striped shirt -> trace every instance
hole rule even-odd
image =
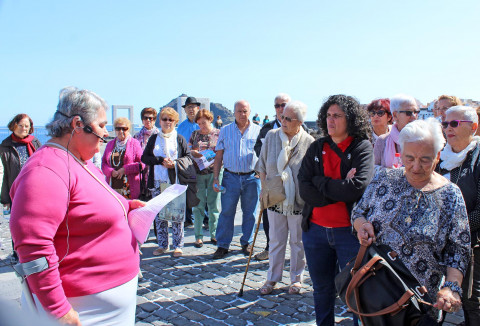
[[[215,150],[224,150],[223,159],[224,168],[232,172],[239,172],[244,173],[253,171],[258,159],[257,155],[255,154],[254,147],[261,128],[261,127],[250,122],[249,125],[242,135],[236,123],[236,122],[224,126],[220,131],[220,132],[217,144]]]

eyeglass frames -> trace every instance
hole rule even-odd
[[[408,117],[410,117],[414,115],[414,114],[417,115],[418,115],[420,111],[418,110],[414,110],[416,111],[398,111],[398,113],[403,113]]]
[[[298,119],[287,117],[283,115],[280,116],[281,120],[286,120],[287,122],[291,122],[295,120],[299,120]]]
[[[441,123],[443,128],[446,129],[447,129],[449,125],[453,128],[454,128],[458,127],[461,122],[467,122],[471,123],[474,121],[466,120],[453,120],[451,121],[444,121]]]
[[[383,110],[380,110],[376,111],[370,111],[369,113],[370,117],[374,117],[376,115],[379,117],[381,117],[385,115],[386,113],[387,112]]]
[[[153,121],[156,119],[153,117],[147,117],[145,116],[141,119],[144,120]]]
[[[170,118],[162,118],[161,120],[165,122],[168,122],[166,121],[171,122],[172,122],[176,121]]]
[[[275,104],[274,106],[276,109],[281,108],[279,107],[285,108],[286,104],[287,103],[282,103],[280,104]]]
[[[115,131],[123,131],[125,132],[129,130],[129,128],[127,127],[115,127]]]

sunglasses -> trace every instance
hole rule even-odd
[[[418,110],[414,110],[416,111],[398,111],[398,113],[403,113],[408,117],[410,117],[414,115],[414,114],[417,115],[418,115],[420,111]]]
[[[286,104],[287,103],[282,103],[280,104],[275,104],[274,106],[276,109],[281,108],[279,107],[285,108]]]
[[[474,121],[464,120],[453,120],[451,121],[445,121],[441,123],[443,128],[446,129],[447,129],[449,125],[453,128],[455,128],[459,126],[460,122],[467,122],[471,123]]]
[[[125,132],[129,130],[129,128],[127,127],[115,127],[115,131],[123,131]]]
[[[170,122],[174,122],[174,120],[169,118],[162,118],[161,120],[165,122],[168,122],[166,121]]]
[[[143,117],[142,119],[144,120],[153,121],[156,119],[153,117]]]
[[[287,117],[283,115],[280,116],[281,120],[286,120],[288,122],[292,122],[294,120],[298,120],[298,119]]]
[[[386,113],[386,111],[382,110],[378,110],[380,111],[370,111],[369,113],[370,117],[374,117],[376,115],[379,117],[381,117],[385,115]]]

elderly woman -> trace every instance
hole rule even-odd
[[[298,101],[288,102],[279,118],[282,125],[280,129],[273,129],[267,133],[256,168],[259,173],[263,189],[266,180],[281,174],[286,196],[285,200],[274,206],[268,208],[268,218],[270,222],[269,234],[270,238],[269,251],[269,269],[266,282],[259,290],[262,295],[270,294],[277,282],[281,282],[283,273],[288,236],[290,232],[290,283],[289,294],[298,294],[302,286],[302,280],[305,267],[305,256],[302,241],[302,232],[301,225],[302,217],[301,213],[304,203],[299,194],[299,183],[297,177],[303,157],[314,139],[302,128],[307,109],[306,105]]]
[[[374,151],[375,165],[379,165],[383,167],[392,168],[396,153],[400,153],[400,147],[398,141],[400,131],[409,123],[417,119],[419,111],[416,101],[413,97],[407,95],[399,94],[390,99],[390,108],[395,122],[391,129],[390,133],[380,136],[375,143]]]
[[[11,203],[10,192],[11,187],[27,160],[41,145],[39,140],[31,134],[34,132],[33,120],[26,114],[18,114],[9,122],[8,127],[12,134],[5,138],[0,145],[0,154],[3,166],[3,181],[1,191],[1,202],[4,206],[4,209],[9,215]]]
[[[213,244],[216,244],[216,229],[220,206],[220,193],[213,190],[213,164],[207,168],[202,170],[197,169],[197,197],[200,201],[198,205],[193,208],[194,220],[195,241],[194,245],[198,248],[203,247],[203,236],[202,227],[205,216],[205,204],[207,204],[208,210],[208,221],[210,237]],[[212,127],[213,115],[210,111],[201,108],[196,115],[195,121],[201,129],[193,131],[188,144],[191,149],[192,156],[199,159],[203,156],[199,151],[210,150],[214,151],[216,146],[219,134],[219,130]]]
[[[392,115],[390,111],[390,99],[386,98],[374,100],[367,106],[367,110],[370,116],[370,120],[372,127],[372,144],[375,145],[376,140],[382,135],[386,135],[390,132],[391,126],[393,119]]]
[[[142,150],[144,150],[150,137],[153,135],[158,134],[159,130],[155,125],[155,122],[157,118],[157,113],[155,109],[151,107],[145,107],[141,112],[141,118],[143,125],[142,129],[134,135],[134,138],[138,140],[141,144]]]
[[[64,324],[79,325],[134,325],[135,319],[137,276],[139,269],[139,258],[137,242],[128,225],[127,216],[129,211],[145,204],[139,201],[128,201],[117,193],[106,183],[103,175],[90,160],[100,149],[101,137],[108,136],[106,111],[107,103],[92,91],[67,88],[61,91],[58,105],[52,121],[46,127],[52,138],[29,159],[29,163],[22,170],[12,187],[11,193],[13,201],[10,228],[21,263],[41,260],[36,264],[46,267],[27,277],[28,285],[38,300],[37,305]]]
[[[147,145],[141,158],[142,162],[149,166],[149,173],[147,185],[152,192],[153,197],[161,193],[161,183],[175,184],[176,180],[175,160],[190,154],[185,138],[175,132],[175,127],[179,120],[179,115],[172,107],[164,107],[160,113],[160,123],[161,129],[158,134],[154,135],[148,140]],[[162,220],[157,216],[155,220],[157,232],[157,240],[159,247],[153,251],[153,255],[157,256],[165,253],[169,246],[168,239],[168,221]],[[183,255],[182,248],[184,244],[184,221],[180,222],[172,222],[173,256],[178,257]]]
[[[463,307],[466,325],[480,325],[480,200],[478,196],[480,193],[480,137],[474,135],[478,126],[478,117],[475,109],[470,107],[462,106],[455,106],[449,108],[446,112],[446,118],[442,123],[447,143],[440,155],[439,172],[460,188],[464,198],[469,221],[471,238],[471,243],[473,250],[473,260],[467,271],[463,288]],[[469,284],[472,284],[471,298],[469,295]]]
[[[298,176],[300,195],[305,202],[302,215],[303,242],[308,266],[313,285],[316,320],[318,325],[334,325],[334,307],[336,294],[334,283],[334,278],[337,271],[336,261],[342,269],[358,252],[359,245],[351,230],[350,214],[354,203],[359,200],[374,174],[373,151],[369,138],[371,131],[367,113],[353,97],[342,95],[334,95],[329,97],[320,109],[317,122],[325,136],[312,143],[305,155]]]
[[[400,133],[398,141],[402,149],[401,157],[405,167],[397,169],[383,169],[378,172],[352,213],[352,220],[360,241],[369,244],[376,239],[377,243],[389,245],[399,256],[403,263],[420,283],[426,287],[431,297],[436,299],[435,308],[453,313],[461,307],[461,284],[468,265],[470,254],[470,233],[468,219],[462,194],[458,187],[434,171],[439,159],[440,152],[445,142],[440,125],[436,119],[431,118],[425,121],[419,120],[408,124]],[[431,315],[439,318],[438,310],[432,308]]]
[[[102,159],[102,170],[111,186],[115,190],[127,199],[138,199],[140,192],[140,175],[143,165],[141,162],[141,157],[143,152],[139,141],[131,137],[130,133],[131,127],[130,121],[127,118],[121,117],[114,120],[115,138],[107,144]]]
[[[438,98],[435,102],[433,112],[435,118],[440,121],[445,121],[446,116],[446,112],[450,107],[455,106],[459,106],[463,105],[462,101],[458,98],[456,96],[442,95],[438,97]]]

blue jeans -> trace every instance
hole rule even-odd
[[[221,195],[221,201],[222,209],[218,220],[216,236],[218,247],[228,249],[232,240],[234,231],[234,222],[237,205],[239,199],[241,200],[242,218],[242,236],[240,240],[241,245],[247,245],[253,241],[253,233],[255,226],[256,213],[258,209],[260,188],[260,181],[253,173],[248,175],[239,175],[224,171],[222,183],[222,186],[226,188],[226,192]]]
[[[307,232],[303,232],[303,243],[310,276],[313,284],[313,292],[317,325],[334,326],[334,309],[336,294],[334,279],[337,271],[336,268],[337,259],[341,269],[353,258],[357,255],[359,248],[359,242],[352,234],[352,227],[328,228],[311,223],[310,228]]]

